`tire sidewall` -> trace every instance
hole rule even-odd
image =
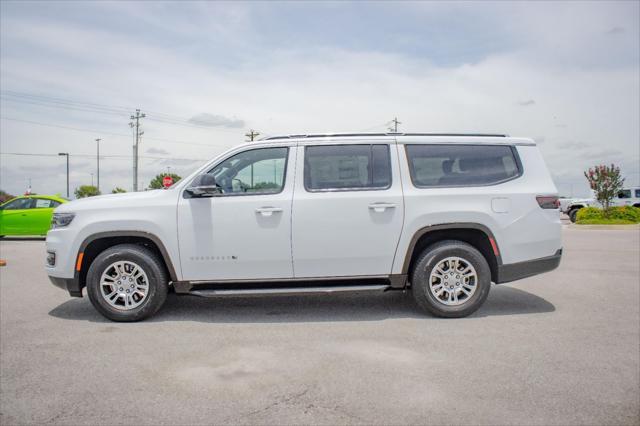
[[[466,243],[455,241],[445,241],[427,248],[416,264],[411,281],[414,298],[419,305],[435,315],[443,317],[464,317],[474,312],[483,304],[487,297],[491,286],[491,274],[489,266],[485,258],[478,250]],[[450,306],[441,303],[431,292],[429,286],[431,272],[439,263],[447,257],[459,257],[470,263],[474,267],[478,279],[476,290],[469,300],[460,305]]]
[[[571,211],[570,209],[569,215],[570,221],[573,223],[575,223],[577,219],[577,213],[579,209],[572,209]]]
[[[143,247],[131,245],[123,245],[110,248],[99,254],[91,264],[87,274],[86,281],[87,293],[92,304],[101,314],[111,320],[125,322],[141,320],[155,313],[165,301],[168,287],[166,274],[153,253]],[[108,266],[119,261],[130,261],[138,265],[146,273],[149,283],[149,293],[141,305],[131,310],[119,310],[109,305],[102,295],[100,289],[100,278]]]

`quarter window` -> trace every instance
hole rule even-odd
[[[491,145],[440,145],[405,145],[413,184],[418,187],[478,186],[497,184],[519,176],[520,172],[519,163],[512,147]]]
[[[48,208],[52,207],[52,201],[47,199],[36,199],[35,202],[35,208]]]
[[[216,166],[208,172],[215,176],[216,182],[224,195],[272,194],[281,192],[284,186],[288,150],[285,146],[277,148],[266,148],[244,151],[229,158]]]
[[[308,191],[347,190],[380,189],[388,188],[391,184],[390,154],[388,145],[377,144],[367,145],[360,144],[356,145],[336,145],[306,146],[305,151],[304,179],[305,187]]]

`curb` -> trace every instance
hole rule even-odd
[[[574,229],[580,229],[603,230],[621,230],[619,231],[628,230],[640,230],[640,224],[631,224],[609,225],[589,225],[571,224],[567,227]]]

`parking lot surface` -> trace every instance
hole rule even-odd
[[[244,298],[240,299],[206,299],[170,294],[165,306],[154,318],[138,324],[111,323],[99,316],[86,297],[76,300],[50,284],[44,270],[44,241],[32,240],[0,241],[0,257],[8,261],[0,270],[0,424],[521,424],[557,425],[580,424],[639,424],[640,352],[640,230],[589,230],[564,227],[564,259],[557,271],[510,284],[493,286],[485,306],[470,318],[449,320],[433,318],[418,311],[408,294]]]

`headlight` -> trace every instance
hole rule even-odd
[[[53,213],[51,227],[51,229],[54,229],[68,226],[72,221],[75,216],[75,213]]]

